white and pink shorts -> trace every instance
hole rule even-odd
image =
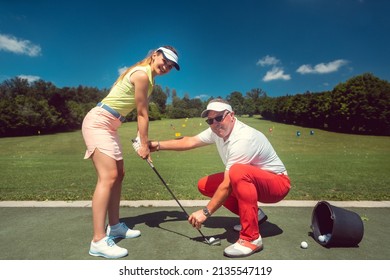
[[[85,117],[83,121],[82,128],[82,132],[83,136],[87,149],[85,154],[84,159],[89,159],[96,149],[99,149],[99,151],[118,161],[123,159],[122,152],[122,148],[117,130],[121,125],[121,121],[111,114],[111,113],[100,107],[93,107],[88,113]]]

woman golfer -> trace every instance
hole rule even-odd
[[[140,231],[130,229],[123,223],[119,223],[119,211],[122,183],[124,176],[124,165],[121,145],[117,131],[128,113],[137,109],[138,135],[141,143],[137,154],[144,159],[149,157],[150,151],[148,145],[148,98],[152,92],[155,77],[167,74],[174,67],[179,70],[177,51],[173,47],[165,46],[152,51],[146,58],[127,69],[117,80],[106,97],[85,116],[82,126],[82,133],[87,148],[84,159],[91,158],[97,174],[97,182],[92,201],[93,229],[93,237],[90,247],[89,254],[93,256],[99,256],[107,258],[119,258],[127,255],[129,250],[117,246],[113,239],[118,238],[134,238],[140,236]],[[107,213],[108,215],[108,225],[105,231],[105,226]]]

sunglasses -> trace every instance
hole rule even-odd
[[[225,111],[225,113],[214,118],[209,118],[204,121],[209,125],[212,125],[214,122],[214,120],[218,122],[222,122],[228,114],[228,111]]]

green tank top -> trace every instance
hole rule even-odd
[[[109,93],[101,102],[115,110],[123,116],[125,116],[136,108],[135,99],[135,90],[134,85],[130,81],[130,77],[134,72],[139,71],[144,71],[148,75],[149,79],[149,83],[147,96],[149,97],[152,93],[154,82],[152,76],[150,64],[146,66],[137,66],[124,76],[123,79],[113,86]]]

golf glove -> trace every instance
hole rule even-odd
[[[140,139],[141,138],[137,137],[131,141],[133,142],[132,145],[133,147],[136,152],[138,152],[139,149],[141,145],[140,143]]]

